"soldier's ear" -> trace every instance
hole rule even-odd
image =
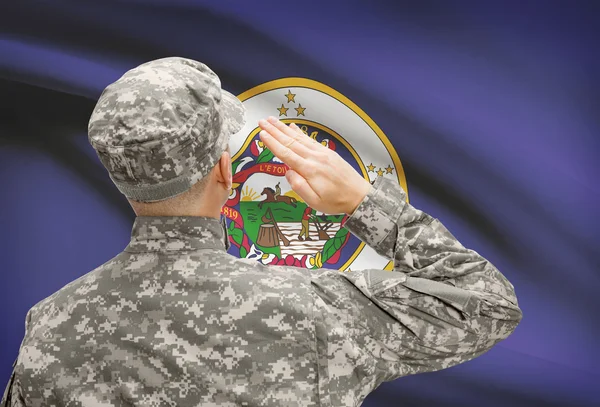
[[[220,158],[219,163],[219,170],[217,174],[218,181],[223,184],[226,189],[231,189],[232,183],[232,166],[230,154],[228,149],[223,152]]]

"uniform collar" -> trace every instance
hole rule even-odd
[[[154,217],[144,216],[137,216],[135,220],[132,229],[130,242],[124,251],[131,252],[153,252],[176,251],[185,251],[203,249],[213,249],[226,251],[230,246],[224,217],[222,215],[220,220],[215,218],[198,216],[158,216]]]

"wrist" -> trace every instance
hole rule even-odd
[[[352,203],[345,212],[347,214],[350,216],[353,214],[363,201],[372,187],[371,183],[363,179],[361,180],[364,182],[359,183],[359,188],[351,195],[355,198],[351,200]]]

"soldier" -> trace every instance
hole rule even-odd
[[[479,254],[462,246],[438,220],[406,203],[404,190],[393,180],[381,176],[371,185],[336,153],[305,135],[295,126],[287,126],[274,118],[259,121],[261,141],[291,169],[285,175],[293,190],[313,208],[325,213],[350,215],[344,226],[383,256],[393,260],[394,271],[371,269],[349,272],[327,269],[309,270],[285,266],[273,267],[228,255],[229,239],[219,211],[231,192],[232,178],[228,139],[244,126],[244,107],[234,96],[222,90],[218,76],[202,63],[182,58],[163,58],[133,68],[104,90],[89,121],[89,139],[116,186],[128,199],[136,214],[130,241],[124,251],[32,307],[26,317],[24,338],[1,405],[13,406],[87,405],[91,406],[355,406],[383,382],[408,375],[447,368],[479,356],[512,333],[522,317],[512,284],[488,261]]]

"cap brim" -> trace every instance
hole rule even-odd
[[[241,101],[237,97],[226,91],[222,90],[221,111],[223,118],[222,127],[222,131],[226,136],[230,136],[240,131],[244,126],[246,121],[245,118],[245,114],[246,110]]]

